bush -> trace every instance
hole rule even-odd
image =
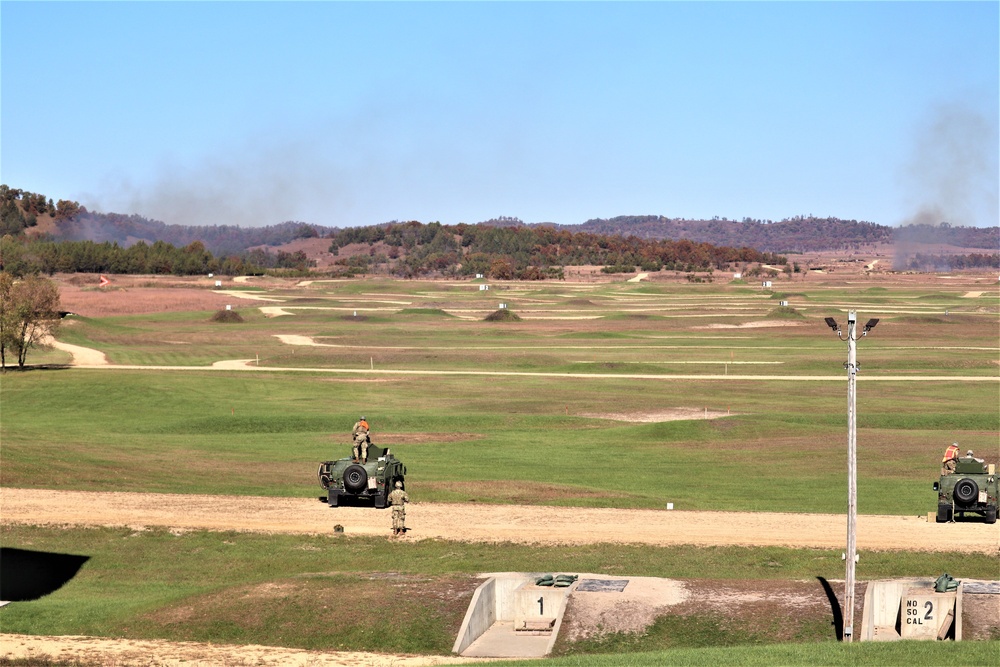
[[[607,274],[635,273],[635,265],[617,264],[615,265],[609,265],[602,267],[601,272]]]

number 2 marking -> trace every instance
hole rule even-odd
[[[932,601],[927,601],[924,605],[928,612],[925,614],[924,620],[932,620],[933,605]]]

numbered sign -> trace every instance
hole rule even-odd
[[[911,591],[901,598],[900,635],[902,639],[937,639],[939,632],[943,631],[945,623],[949,624],[953,621],[956,597],[955,593],[924,593]]]

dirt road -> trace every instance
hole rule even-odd
[[[631,543],[663,546],[676,544],[711,545],[750,545],[842,549],[846,538],[846,518],[842,515],[598,509],[531,506],[415,503],[408,506],[409,539],[436,538],[477,542],[513,542],[547,544]],[[330,508],[315,499],[58,491],[8,488],[0,490],[0,516],[4,523],[153,526],[183,529],[230,530],[271,533],[320,534],[332,532],[334,523],[343,525],[347,535],[390,535],[389,512],[357,507]],[[858,548],[864,550],[939,550],[1000,553],[1000,528],[980,523],[937,524],[922,517],[863,515],[858,517]]]
[[[172,642],[160,640],[127,640],[80,636],[44,636],[0,634],[0,656],[12,659],[38,659],[45,656],[59,664],[93,664],[111,667],[139,666],[146,667],[182,667],[190,665],[201,667],[231,667],[235,665],[254,665],[262,667],[421,667],[462,664],[473,660],[456,656],[421,656],[329,651],[312,651],[278,647],[246,645],[238,646],[191,642]]]

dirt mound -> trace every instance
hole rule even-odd
[[[509,309],[503,308],[495,311],[484,318],[485,321],[492,322],[518,322],[522,320],[517,314],[512,312]]]
[[[245,319],[236,311],[226,309],[218,311],[210,318],[212,322],[221,323],[245,323]]]

